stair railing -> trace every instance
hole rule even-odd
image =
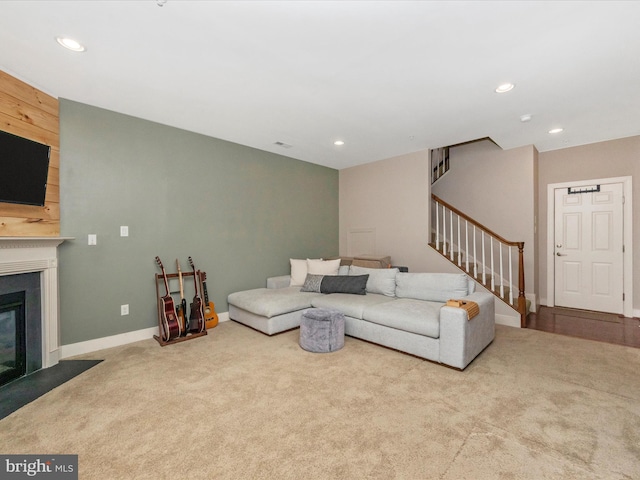
[[[434,241],[436,250],[499,297],[517,311],[521,317],[521,326],[525,327],[526,317],[525,278],[524,273],[524,242],[508,241],[502,237],[433,194],[432,195],[432,225],[435,224],[435,237]],[[513,268],[517,268],[518,285],[518,297],[514,300]],[[518,259],[516,267],[512,253],[516,248],[518,252]],[[490,275],[490,283],[486,280]],[[508,288],[508,294],[504,293]],[[494,260],[497,255],[498,261]]]

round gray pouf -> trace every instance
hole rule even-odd
[[[324,353],[336,351],[340,349],[344,346],[344,316],[341,312],[334,310],[316,308],[312,308],[305,311],[302,316],[300,328],[300,337],[299,344],[305,350],[317,353]]]

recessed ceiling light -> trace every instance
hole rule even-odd
[[[559,133],[563,131],[563,128],[556,128],[549,130],[548,134],[555,134]]]
[[[336,140],[335,142],[334,140],[334,145],[337,146],[341,146],[345,144],[345,142],[341,140]]]
[[[525,114],[520,117],[520,121],[524,123],[528,122],[532,119],[532,115],[530,114]]]
[[[515,85],[511,83],[506,83],[497,87],[495,90],[496,93],[505,93],[511,90],[515,87]]]
[[[55,38],[59,44],[64,47],[75,52],[83,52],[87,49],[84,46],[74,39],[64,36],[59,36]]]

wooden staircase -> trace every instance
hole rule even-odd
[[[531,302],[524,297],[524,242],[514,242],[508,241],[432,194],[432,236],[429,245],[454,265],[496,296],[519,314],[521,327],[526,327],[526,318],[530,310]],[[512,252],[517,251],[517,287],[513,279],[514,261]],[[506,273],[502,264],[507,263]]]
[[[479,268],[477,263],[470,263],[468,271],[464,259],[464,252],[454,251],[450,254],[448,248],[444,249],[442,243],[439,249],[436,246],[435,239],[432,238],[432,242],[428,245],[435,250],[478,283],[491,292],[501,300],[515,310],[518,311],[517,293],[513,301],[511,301],[511,288],[507,285],[501,285],[495,283],[493,275],[485,273],[484,280],[479,272],[483,271]],[[525,319],[530,312],[531,301],[526,299],[526,304]]]

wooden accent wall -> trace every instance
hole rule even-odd
[[[59,127],[59,105],[58,100],[15,78],[0,70],[0,130],[8,132],[28,139],[49,145],[51,149],[45,203],[44,207],[4,203],[0,201],[0,237],[31,236],[60,236],[60,217],[59,170],[60,162]]]

